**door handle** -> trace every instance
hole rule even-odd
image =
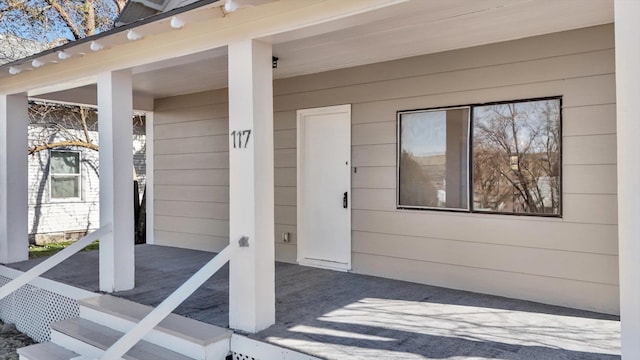
[[[344,192],[343,197],[343,208],[347,209],[348,207],[348,192]]]

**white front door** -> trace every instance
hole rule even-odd
[[[297,115],[297,213],[298,235],[298,260],[299,264],[349,271],[351,267],[351,130],[351,104],[321,108],[298,110]]]

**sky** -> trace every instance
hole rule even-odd
[[[444,154],[446,150],[446,111],[427,111],[423,112],[407,113],[401,115],[401,128],[402,150],[406,150],[416,156],[422,156],[440,154]]]
[[[49,44],[60,38],[72,40],[73,36],[59,14],[50,7],[45,0],[25,0],[25,4],[30,8],[29,12],[39,15],[32,18],[28,16],[26,12],[17,10],[5,11],[0,19],[0,34],[10,33],[28,39]],[[116,15],[116,9],[112,0],[97,0],[94,2],[98,19],[103,18],[105,25],[97,31],[109,29]],[[67,4],[65,7],[76,26],[80,28],[81,19],[78,11],[72,10],[82,6],[83,0],[69,0],[60,3]],[[0,0],[0,11],[5,10],[8,4],[7,0]],[[46,21],[36,20],[45,18]]]

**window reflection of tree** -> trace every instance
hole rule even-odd
[[[475,209],[523,213],[544,213],[559,214],[560,181],[559,176],[559,157],[560,139],[559,118],[560,108],[558,99],[482,106],[474,108],[474,154],[473,159],[474,201]]]
[[[419,163],[414,157],[412,153],[403,150],[401,154],[400,165],[401,170],[399,175],[400,183],[400,204],[408,206],[422,206],[437,207],[439,203],[436,189],[430,176],[425,173]]]

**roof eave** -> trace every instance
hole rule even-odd
[[[13,66],[17,66],[41,57],[69,49],[84,44],[127,31],[148,24],[200,8],[218,3],[220,7],[224,4],[224,0],[201,0],[191,4],[162,13],[155,15],[127,24],[113,28],[107,31],[73,41],[41,52],[0,65],[0,71],[6,70]]]

